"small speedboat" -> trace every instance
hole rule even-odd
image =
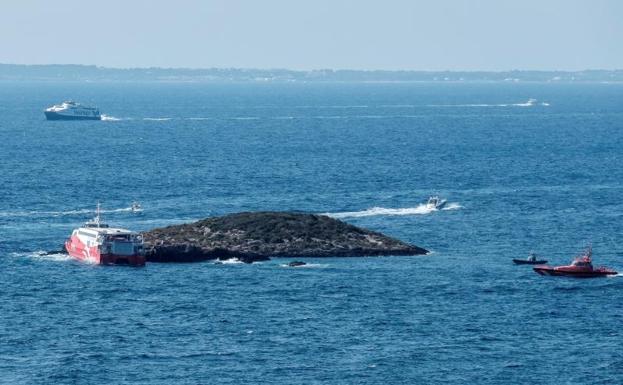
[[[533,267],[534,271],[541,275],[561,276],[565,276],[581,278],[604,277],[610,275],[615,275],[619,273],[606,267],[593,267],[592,262],[592,249],[589,247],[581,256],[574,258],[573,262],[569,265],[552,267],[547,265]]]
[[[130,208],[133,213],[137,213],[142,212],[142,207],[140,203],[135,201],[132,203]]]
[[[299,261],[292,261],[287,264],[288,267],[296,267],[305,266],[306,264],[305,262]]]
[[[526,259],[513,259],[513,263],[520,265],[526,264],[531,265],[542,265],[547,263],[548,261],[540,258],[537,254],[533,253],[530,253],[529,257]]]
[[[426,208],[431,210],[434,209],[439,210],[443,208],[446,204],[447,200],[439,198],[439,196],[430,196],[426,204]]]

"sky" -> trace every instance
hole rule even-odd
[[[0,63],[25,64],[92,64],[109,67],[264,68],[313,69],[474,70],[500,71],[513,69],[544,70],[623,69],[623,0],[367,0],[177,0],[173,1],[113,0],[0,0]]]

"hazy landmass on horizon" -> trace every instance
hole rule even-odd
[[[40,65],[0,64],[0,81],[184,81],[207,82],[397,82],[500,81],[513,82],[526,81],[549,82],[623,82],[623,70],[544,71],[528,70],[494,71],[428,71],[394,70],[335,70],[331,69],[305,70],[236,68],[114,68],[91,65],[61,64]]]

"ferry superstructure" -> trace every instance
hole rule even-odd
[[[48,121],[49,120],[101,120],[101,115],[99,109],[95,107],[90,107],[82,105],[73,101],[66,101],[62,103],[45,109],[44,113]]]
[[[98,204],[95,218],[79,228],[75,229],[65,243],[65,247],[70,256],[78,260],[96,264],[105,265],[122,264],[138,266],[143,266],[145,263],[145,256],[142,235],[138,233],[125,229],[111,227],[100,221],[100,209]]]

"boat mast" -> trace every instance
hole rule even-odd
[[[100,202],[99,201],[97,202],[96,215],[94,219],[94,222],[99,229],[100,225]]]

